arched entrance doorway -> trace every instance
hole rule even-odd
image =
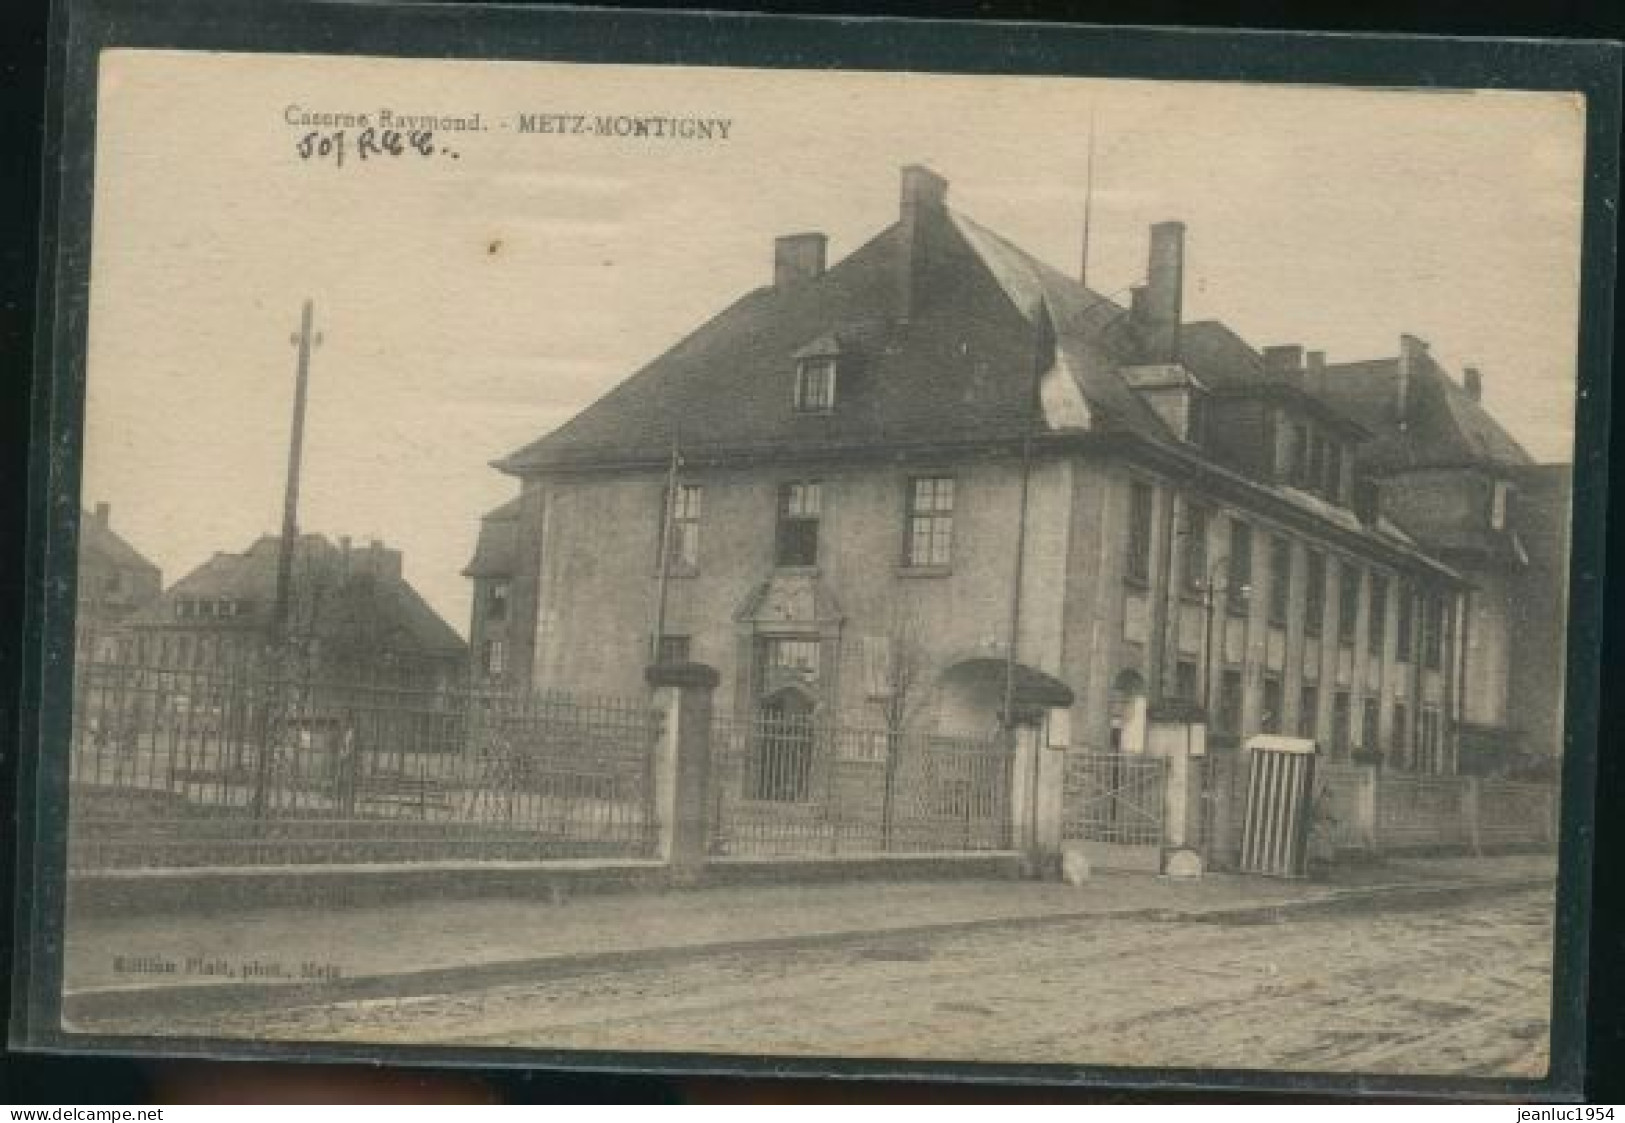
[[[759,706],[757,732],[752,749],[751,794],[757,800],[780,802],[805,802],[810,795],[814,749],[813,699],[798,688],[784,688],[764,698]]]
[[[1147,718],[1147,696],[1145,678],[1136,670],[1126,667],[1114,679],[1110,703],[1110,751],[1121,753],[1139,753],[1145,750]]]

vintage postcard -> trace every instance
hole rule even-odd
[[[1572,89],[1412,89],[1252,82],[110,49],[98,58],[76,551],[70,714],[41,746],[66,779],[59,1039],[421,1047],[661,1056],[1543,1079],[1551,1066],[1572,526],[1588,100]]]

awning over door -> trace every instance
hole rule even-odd
[[[1067,708],[1074,704],[1075,694],[1067,684],[1047,673],[1022,663],[1009,664],[1006,660],[992,657],[979,657],[962,661],[948,668],[943,675],[943,681],[978,686],[996,692],[1001,698],[1009,675],[1013,705],[1017,707]]]

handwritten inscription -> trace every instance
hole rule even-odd
[[[331,160],[336,167],[342,167],[351,155],[363,161],[406,156],[429,157],[440,155],[452,159],[460,159],[459,151],[436,144],[434,132],[426,130],[402,131],[369,127],[353,133],[348,130],[314,131],[305,134],[296,142],[296,151],[302,160]]]

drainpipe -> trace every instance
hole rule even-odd
[[[1452,774],[1460,774],[1460,745],[1461,727],[1464,723],[1466,688],[1466,664],[1468,649],[1470,612],[1473,591],[1469,588],[1458,593],[1455,601],[1457,622],[1452,641],[1456,661],[1454,691],[1449,703],[1452,717],[1452,743],[1451,748]]]
[[[1032,469],[1032,438],[1043,418],[1041,390],[1043,377],[1054,364],[1058,347],[1051,313],[1047,301],[1041,304],[1038,321],[1035,327],[1035,350],[1028,406],[1029,414],[1022,438],[1021,467],[1014,575],[1009,612],[1009,625],[1001,722],[1008,729],[1013,729],[1013,704],[1015,671],[1018,655],[1022,581],[1024,577],[1025,543]]]
[[[1018,648],[1021,611],[1021,587],[1024,576],[1025,542],[1028,513],[1031,472],[1031,436],[1023,439],[1014,573],[1008,619],[1009,625],[1001,722],[1007,730],[1013,728],[1013,697]]]
[[[1164,551],[1161,560],[1161,593],[1153,598],[1155,615],[1153,621],[1152,680],[1150,684],[1150,701],[1160,700],[1167,696],[1166,682],[1170,633],[1175,615],[1172,606],[1173,598],[1177,595],[1173,578],[1177,521],[1178,493],[1171,483],[1167,486],[1163,526]]]

